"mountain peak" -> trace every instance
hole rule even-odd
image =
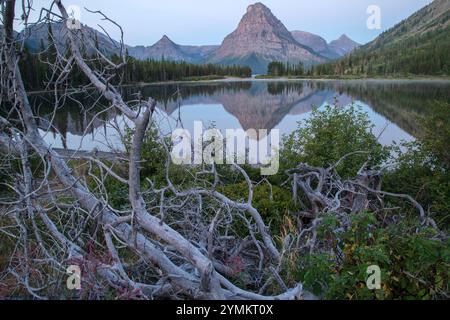
[[[176,61],[188,61],[190,56],[186,55],[180,46],[172,41],[167,35],[163,35],[161,39],[149,48],[145,48],[145,55],[153,58],[158,60],[163,58],[167,60]]]
[[[247,13],[255,12],[260,11],[269,11],[270,13],[270,9],[262,3],[261,2],[257,2],[257,3],[250,5],[249,5],[247,9]]]
[[[243,17],[240,23],[241,28],[246,26],[253,25],[258,28],[269,29],[278,28],[280,29],[285,27],[274,15],[269,8],[260,2],[259,2],[252,5],[248,6],[246,14]]]
[[[338,39],[333,41],[334,42],[346,43],[350,44],[354,44],[358,46],[360,45],[360,44],[356,42],[346,35],[347,34],[342,34]]]
[[[237,29],[233,34],[245,36],[246,34],[247,38],[254,37],[266,37],[275,34],[290,41],[295,41],[289,32],[280,20],[273,14],[269,8],[260,2],[248,6],[246,14],[242,18]]]
[[[157,42],[159,43],[162,44],[171,44],[169,45],[175,44],[167,35],[163,35],[161,39]]]
[[[342,56],[343,56],[349,53],[361,45],[350,38],[345,34],[343,34],[336,40],[332,41],[329,45],[332,50]]]
[[[177,50],[179,49],[179,45],[174,42],[166,35],[164,35],[161,39],[152,46],[154,48],[158,48],[162,50]]]
[[[305,47],[298,43],[280,20],[272,13],[270,9],[263,4],[259,2],[248,7],[236,30],[227,36],[219,49],[215,51],[210,60],[213,63],[249,65],[253,70],[254,73],[262,73],[266,72],[268,63],[272,61],[279,61],[296,63],[300,61],[309,64],[323,62],[323,58],[314,52],[309,47]]]

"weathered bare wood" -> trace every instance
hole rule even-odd
[[[99,65],[105,64],[105,70],[94,70],[81,54],[76,30],[66,30],[70,48],[70,58],[58,53],[51,81],[55,81],[55,100],[59,102],[64,95],[56,86],[67,78],[74,62],[90,81],[91,85],[114,107],[119,109],[134,125],[128,160],[128,179],[124,178],[101,160],[118,161],[109,155],[98,152],[87,153],[79,150],[56,150],[49,146],[42,137],[39,130],[49,131],[58,105],[46,129],[39,127],[30,105],[18,67],[20,57],[17,53],[12,35],[15,1],[9,1],[3,15],[6,25],[2,48],[2,83],[7,83],[7,97],[20,117],[14,120],[21,124],[17,128],[6,119],[2,119],[1,125],[8,129],[0,134],[0,145],[8,157],[21,159],[24,173],[23,178],[8,187],[21,198],[3,204],[16,208],[16,218],[27,267],[31,258],[27,249],[31,242],[22,212],[32,219],[36,238],[55,271],[61,273],[61,267],[68,261],[78,262],[90,271],[87,281],[100,292],[107,289],[102,282],[118,290],[131,290],[134,297],[144,298],[167,297],[175,298],[181,297],[212,299],[301,299],[306,292],[300,284],[291,289],[283,286],[285,292],[274,296],[264,296],[235,286],[222,275],[232,276],[233,268],[227,266],[226,258],[243,258],[248,263],[255,264],[261,275],[270,271],[281,284],[280,268],[269,268],[274,263],[280,267],[282,256],[261,215],[253,206],[253,184],[245,171],[236,166],[246,180],[249,190],[249,196],[246,203],[235,202],[215,190],[220,182],[215,167],[211,171],[215,181],[210,190],[206,188],[178,191],[167,176],[169,186],[157,191],[152,184],[149,190],[142,190],[140,169],[141,163],[141,148],[151,120],[155,105],[153,99],[134,106],[128,105],[115,87],[110,84],[111,75],[108,71],[116,72],[123,64],[115,65],[102,54],[98,54]],[[151,278],[160,278],[154,283],[143,283],[131,280],[116,244],[136,253],[157,272]],[[106,177],[112,177],[129,188],[129,208],[115,209],[109,204],[104,185]],[[46,298],[38,293],[46,287],[34,288],[30,283],[29,276],[32,270],[25,270],[24,275],[10,270],[35,298]],[[242,217],[249,227],[249,235],[245,240],[235,237],[229,223]],[[35,181],[29,163],[31,155],[37,156],[45,170],[40,182]],[[223,208],[223,217],[212,223],[203,213],[203,205],[213,208]],[[97,261],[86,248],[86,242],[94,242],[97,247],[103,247],[102,252],[108,261]],[[88,172],[85,176],[79,174],[67,163],[74,159],[82,159]],[[67,20],[68,16],[62,1],[55,0],[59,14],[52,13],[50,8],[47,17],[55,15]],[[68,204],[58,200],[60,196],[66,197],[69,193],[74,203]],[[50,249],[42,237],[43,231],[52,242]],[[93,179],[97,187],[91,190],[87,178]],[[89,223],[96,227],[91,235],[86,228]],[[70,226],[60,215],[75,221]],[[100,175],[93,174],[93,167],[98,168]],[[249,274],[249,281],[253,286],[256,282]],[[35,223],[35,217],[44,225]],[[165,221],[166,217],[171,220],[170,225]],[[153,212],[160,212],[159,218]]]

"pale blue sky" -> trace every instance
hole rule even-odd
[[[101,10],[122,25],[125,32],[125,43],[132,45],[150,45],[160,39],[162,35],[166,34],[174,41],[180,44],[190,44],[194,45],[209,44],[220,44],[225,36],[234,30],[246,10],[247,6],[255,2],[250,0],[108,0],[62,0],[65,5],[75,5],[93,10]],[[381,32],[391,27],[432,1],[427,0],[278,0],[261,0],[286,26],[290,30],[300,30],[312,32],[320,35],[328,41],[335,39],[344,33],[360,43],[365,43],[373,39]],[[366,10],[369,5],[377,5],[381,8],[382,20],[382,30],[369,30],[366,25],[368,17]],[[99,23],[99,17],[82,10],[82,22],[93,27]],[[36,9],[49,4],[51,0],[33,0]],[[113,37],[118,37],[119,33],[111,27],[107,29]]]

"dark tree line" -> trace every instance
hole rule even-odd
[[[300,76],[304,75],[304,71],[305,71],[303,63],[300,62],[296,64],[285,63],[278,61],[272,61],[268,66],[268,75],[271,76]]]
[[[220,77],[230,76],[246,78],[247,77],[251,77],[252,71],[250,67],[236,66],[226,66],[211,64],[193,64],[182,61],[154,60],[138,60],[128,56],[128,63],[123,72],[123,78],[125,83],[152,82],[198,79],[198,78],[215,76]],[[114,56],[113,60],[119,58]]]
[[[211,64],[193,64],[182,61],[154,60],[138,60],[128,56],[127,59],[127,65],[120,70],[115,80],[116,84],[126,84],[189,80],[210,79],[217,77],[251,77],[252,71],[250,67],[236,66],[226,66]],[[33,54],[29,48],[25,48],[21,62],[20,67],[27,90],[42,90],[46,88],[48,84],[52,82],[53,63],[56,58],[56,48],[51,39],[51,29],[49,29],[49,44],[44,50],[44,44],[41,42],[41,49],[39,54]],[[75,65],[70,74],[70,81],[72,85],[84,85],[89,82],[83,74]],[[96,59],[90,59],[86,49],[82,47],[86,61],[90,61],[95,64]],[[112,61],[117,62],[121,59],[117,56],[112,56]]]

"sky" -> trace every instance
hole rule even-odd
[[[235,30],[247,7],[257,1],[241,0],[96,0],[62,0],[66,6],[73,5],[81,7],[81,22],[95,28],[102,30],[96,25],[100,24],[105,27],[113,38],[120,38],[120,32],[111,25],[101,21],[99,15],[87,12],[84,8],[92,10],[100,10],[121,25],[125,34],[125,43],[131,45],[151,45],[160,39],[163,35],[168,35],[175,43],[186,45],[199,45],[220,44],[227,35]],[[433,1],[431,0],[278,0],[261,0],[285,25],[290,30],[299,30],[311,32],[320,35],[328,41],[336,39],[342,34],[346,34],[351,38],[360,43],[366,43],[372,40],[383,31],[388,29],[418,10]],[[377,5],[381,10],[381,29],[369,30],[366,23],[369,17],[366,11],[370,5]],[[35,11],[32,17],[37,18],[40,8],[49,6],[51,0],[33,0]]]

